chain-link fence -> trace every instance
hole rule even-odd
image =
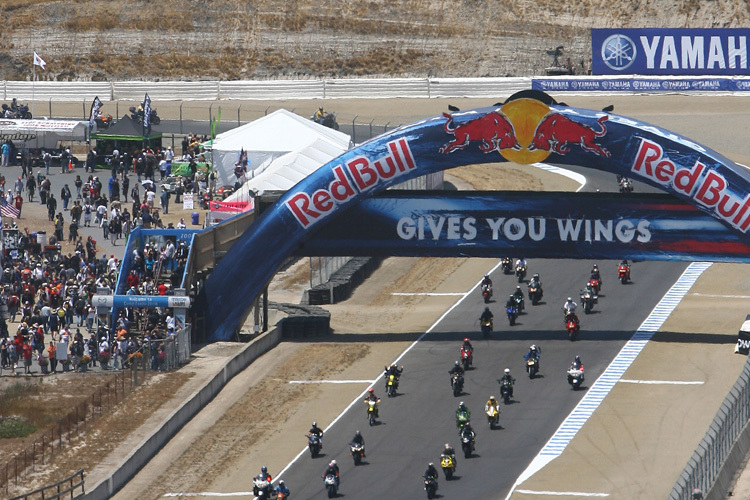
[[[741,374],[722,404],[703,438],[679,477],[669,497],[670,500],[693,500],[695,493],[702,492],[699,498],[723,500],[734,475],[744,459],[750,442],[750,359],[748,359]]]

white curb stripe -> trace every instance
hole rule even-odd
[[[618,381],[621,383],[640,384],[653,384],[657,385],[661,384],[672,385],[701,385],[705,383],[702,381],[677,381],[655,380],[638,380],[622,379]]]
[[[574,492],[562,492],[544,491],[522,490],[515,490],[519,493],[534,495],[561,496],[593,497],[607,497],[610,495],[607,493],[596,493]]]
[[[438,292],[421,292],[423,293],[417,292],[412,293],[406,292],[394,292],[390,295],[397,296],[463,296],[466,294],[462,292],[446,292],[442,293]]]
[[[560,455],[583,425],[630,366],[637,355],[684,297],[703,272],[711,266],[712,262],[694,262],[687,268],[656,306],[627,343],[584,396],[524,472],[518,478],[505,499],[510,498],[516,487]]]
[[[289,384],[342,384],[346,384],[365,383],[369,384],[374,383],[370,380],[290,380]]]

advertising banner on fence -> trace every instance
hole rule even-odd
[[[750,77],[701,77],[679,78],[660,77],[656,78],[640,77],[624,77],[607,79],[599,77],[579,78],[572,77],[544,78],[532,78],[532,88],[536,90],[554,92],[589,92],[598,91],[610,93],[625,92],[643,93],[666,92],[750,92]]]
[[[630,118],[598,110],[590,110],[559,104],[550,96],[540,92],[522,91],[497,106],[446,113],[403,126],[365,142],[327,163],[290,189],[240,236],[210,274],[199,296],[209,340],[227,340],[240,328],[250,304],[284,261],[328,223],[336,224],[340,215],[389,187],[420,176],[465,165],[490,164],[502,176],[503,163],[510,161],[523,165],[544,162],[560,165],[574,165],[625,176],[657,187],[689,204],[733,230],[743,242],[750,238],[750,173],[718,153],[676,133]],[[586,214],[573,217],[591,219],[591,235],[596,234],[595,219],[612,220],[612,236],[645,237],[645,230],[636,224],[633,228],[616,227],[616,217]],[[419,231],[418,220],[402,227],[402,232]],[[525,226],[526,235],[539,235],[540,225]],[[509,235],[520,234],[521,223],[509,225]],[[586,224],[582,222],[578,238],[589,236]],[[495,222],[498,235],[505,232],[504,222]],[[473,230],[461,222],[459,232],[466,234]],[[549,221],[548,227],[551,232],[557,223]],[[425,238],[425,254],[431,242]],[[601,231],[609,235],[609,226]]]
[[[746,355],[750,354],[750,315],[747,315],[746,319],[740,329],[738,333],[737,343],[735,347],[735,353],[743,354]]]
[[[665,194],[562,193],[482,192],[456,192],[436,193],[390,191],[365,201],[323,228],[295,252],[299,256],[390,256],[449,256],[500,257],[510,255],[547,258],[597,258],[645,260],[682,260],[747,261],[750,257],[750,247],[725,225],[691,205]]]
[[[592,29],[592,71],[594,75],[628,75],[632,74],[651,75],[750,75],[748,64],[748,40],[750,36],[750,28],[731,29],[727,28],[699,29],[677,28],[620,28],[616,29]]]

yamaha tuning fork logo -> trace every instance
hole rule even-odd
[[[631,66],[635,60],[637,53],[636,45],[630,37],[622,34],[614,34],[605,39],[602,45],[601,52],[601,56],[604,63],[613,70],[618,71],[624,70]]]

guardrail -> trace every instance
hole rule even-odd
[[[29,493],[13,497],[7,500],[34,500],[38,498],[45,500],[59,500],[63,498],[75,498],[75,491],[80,488],[80,495],[85,494],[85,481],[83,468],[72,475],[54,484],[40,488]]]
[[[701,498],[707,500],[724,500],[736,473],[742,465],[750,447],[750,357],[742,372],[717,412],[708,430],[682,472],[669,496],[669,500],[693,500],[693,498]],[[700,491],[703,496],[693,497],[694,492]]]

